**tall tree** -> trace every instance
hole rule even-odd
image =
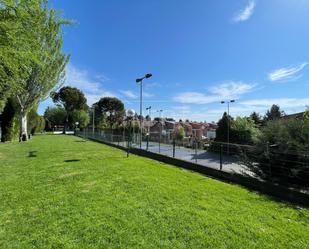
[[[67,20],[65,20],[57,15],[56,10],[49,10],[47,0],[22,0],[18,1],[12,1],[15,5],[16,11],[20,11],[25,14],[27,22],[23,21],[22,24],[23,31],[21,35],[25,37],[29,40],[28,49],[31,53],[31,60],[25,65],[21,63],[18,67],[25,68],[26,74],[19,78],[19,86],[16,93],[16,97],[19,103],[20,131],[20,135],[25,141],[27,138],[27,115],[29,111],[34,106],[40,101],[47,97],[51,90],[57,85],[62,83],[64,78],[64,73],[65,67],[69,59],[61,50],[62,48],[62,26],[69,23]]]
[[[121,100],[118,99],[114,97],[103,97],[96,103],[94,105],[96,111],[96,115],[99,117],[106,117],[106,118],[110,124],[111,128],[114,124],[118,123],[121,123],[125,112],[124,105]]]
[[[55,103],[61,106],[65,109],[66,113],[66,124],[64,127],[64,132],[65,134],[66,127],[68,124],[69,118],[72,114],[74,110],[83,110],[87,109],[87,105],[86,104],[87,100],[84,95],[83,92],[76,88],[68,86],[66,86],[61,88],[58,92],[53,92],[51,95],[54,102]]]
[[[270,109],[270,110],[267,111],[264,117],[264,120],[267,121],[271,121],[279,119],[284,115],[284,113],[280,108],[279,106],[274,104]]]
[[[231,130],[231,128],[233,124],[233,120],[231,116],[228,116],[228,115],[225,111],[222,117],[218,122],[218,127],[216,131],[216,141],[225,142],[227,142],[228,135],[228,129],[230,129],[230,138],[232,137]]]
[[[253,122],[254,122],[256,126],[261,126],[263,124],[263,120],[260,114],[254,111],[254,112],[251,113],[249,119],[253,120]]]
[[[28,68],[30,62],[36,60],[31,48],[33,40],[32,37],[35,31],[26,28],[29,27],[33,24],[31,17],[31,13],[28,12],[25,7],[25,1],[1,0],[0,13],[0,113],[3,108],[7,98],[11,95],[16,93],[17,89],[21,86],[22,82],[21,79],[25,78],[29,75]],[[30,5],[33,1],[27,1]]]

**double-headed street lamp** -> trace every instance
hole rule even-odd
[[[142,94],[143,86],[142,88],[143,82],[143,80],[152,77],[152,74],[149,73],[144,76],[144,77],[136,79],[136,83],[139,83],[140,85],[140,149],[142,145]]]
[[[230,114],[229,116],[230,108],[230,103],[234,103],[236,101],[234,100],[231,100],[227,101],[221,101],[221,104],[223,104],[227,103],[228,117],[228,122],[227,137],[227,142],[228,146],[227,148],[227,152],[229,155],[229,150],[230,134]]]
[[[148,111],[149,118],[151,115],[151,108],[153,107],[150,106],[146,108],[146,111]]]

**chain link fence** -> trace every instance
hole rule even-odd
[[[163,134],[158,132],[149,133],[140,137],[140,133],[134,132],[129,133],[126,129],[122,131],[107,129],[85,129],[82,131],[77,131],[76,135],[85,138],[90,138],[95,140],[113,144],[126,148],[138,148],[155,153],[188,161],[207,167],[231,173],[236,173],[252,177],[268,180],[280,184],[292,186],[300,186],[307,189],[309,186],[309,152],[283,151],[279,151],[277,147],[273,145],[268,145],[264,147],[245,145],[214,142],[214,141],[205,143],[194,138],[185,138],[181,140],[176,140],[168,133]]]

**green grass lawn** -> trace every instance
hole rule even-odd
[[[276,202],[265,196],[260,195],[238,186],[225,183],[194,173],[148,159],[135,156],[126,157],[124,152],[98,143],[87,141],[71,136],[41,135],[26,143],[0,144],[0,248],[147,248],[294,248],[309,248],[309,210],[290,207],[285,204]]]

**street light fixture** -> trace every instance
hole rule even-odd
[[[131,134],[132,120],[135,115],[135,111],[133,109],[129,109],[126,113],[127,120],[129,121],[129,133],[128,137],[127,150],[127,157],[129,157],[130,150],[131,138]]]
[[[77,131],[77,130],[79,123],[80,122],[75,122],[75,136]]]
[[[152,77],[152,74],[149,73],[144,76],[144,77],[136,79],[136,83],[139,83],[140,85],[140,147],[141,149],[142,141],[142,99],[143,91],[142,93],[143,87],[142,88],[143,82],[143,80]]]
[[[151,115],[151,108],[153,107],[150,106],[146,108],[146,112],[148,109],[148,114],[150,118]]]
[[[227,145],[228,143],[227,150],[227,154],[229,154],[229,150],[230,136],[230,114],[229,116],[230,110],[230,103],[235,103],[235,100],[230,100],[228,101],[221,101],[221,104],[223,104],[227,103],[228,117],[228,122],[227,137]]]

